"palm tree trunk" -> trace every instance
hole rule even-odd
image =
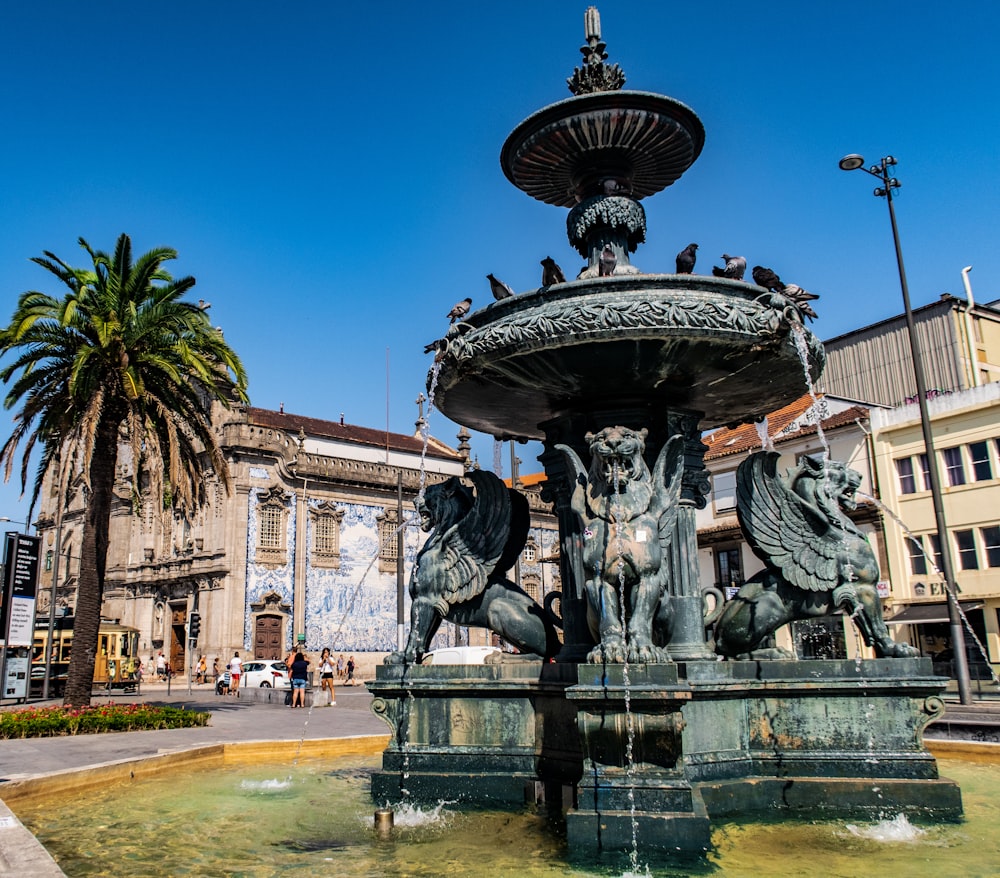
[[[107,415],[99,424],[90,470],[90,493],[85,514],[81,546],[81,561],[76,603],[73,644],[64,700],[66,706],[81,707],[90,705],[98,642],[109,539],[109,531],[118,448],[118,420]]]

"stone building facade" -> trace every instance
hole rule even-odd
[[[130,495],[131,460],[122,448],[111,527],[104,615],[140,630],[140,654],[146,659],[162,650],[176,670],[204,655],[210,668],[216,656],[223,668],[235,651],[253,658],[283,658],[294,645],[316,654],[324,647],[374,662],[398,644],[397,597],[400,582],[407,584],[416,555],[426,536],[417,527],[412,503],[420,488],[465,473],[469,460],[468,434],[460,433],[457,451],[427,435],[421,414],[413,436],[253,407],[214,410],[217,434],[228,463],[232,485],[229,494],[214,475],[207,480],[205,506],[186,514],[170,506],[168,498]],[[57,486],[46,483],[36,527],[43,543],[38,616],[46,619],[54,576],[57,613],[73,614],[85,494],[76,485],[68,507],[57,521]],[[539,598],[558,587],[558,538],[553,517],[536,484],[523,485],[532,513],[532,526],[517,572],[526,591]],[[443,626],[437,642],[485,642],[485,634]],[[195,609],[201,619],[196,649],[187,651],[188,623]],[[409,597],[404,593],[404,625],[409,626]]]

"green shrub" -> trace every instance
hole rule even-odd
[[[77,709],[66,707],[31,708],[0,712],[0,738],[26,738],[141,730],[182,728],[208,725],[209,713],[162,706],[152,706],[144,704],[117,705],[106,704]]]

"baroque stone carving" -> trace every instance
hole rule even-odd
[[[548,657],[559,650],[555,616],[504,576],[523,549],[529,528],[528,503],[491,472],[479,470],[470,473],[471,488],[454,476],[443,483],[431,486],[414,501],[424,532],[433,532],[417,556],[409,586],[411,598],[411,628],[404,652],[394,652],[384,661],[388,664],[419,662],[442,621],[468,626],[489,628],[524,653]]]
[[[864,535],[845,513],[854,509],[861,476],[844,464],[807,455],[785,479],[776,474],[777,452],[760,452],[750,455],[737,470],[737,515],[750,547],[768,567],[741,587],[736,596],[721,609],[716,630],[716,651],[730,658],[748,653],[779,627],[794,620],[829,615],[841,609],[850,615],[865,641],[881,657],[905,657],[919,654],[913,647],[892,640],[885,625],[876,588],[880,572],[875,554]]]
[[[645,211],[640,203],[631,198],[620,195],[597,195],[583,201],[572,209],[567,218],[567,232],[570,244],[584,257],[589,256],[589,237],[597,227],[623,233],[629,252],[635,252],[639,244],[645,242],[646,226]]]
[[[666,592],[668,568],[666,555],[676,520],[683,475],[683,436],[674,436],[663,446],[651,474],[643,456],[647,431],[615,426],[585,436],[591,453],[591,464],[588,470],[574,451],[566,445],[555,445],[565,456],[574,479],[571,507],[580,520],[583,534],[583,558],[588,625],[598,645],[588,655],[589,662],[662,662],[668,657],[653,641],[653,625],[661,599]]]

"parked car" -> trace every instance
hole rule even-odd
[[[486,664],[491,656],[500,656],[501,652],[499,648],[491,646],[461,646],[459,647],[447,647],[433,650],[425,654],[421,662],[424,665],[477,665]]]
[[[269,660],[265,661],[248,661],[243,663],[243,671],[240,683],[241,687],[279,688],[286,689],[291,688],[289,671],[285,663],[279,660]]]

